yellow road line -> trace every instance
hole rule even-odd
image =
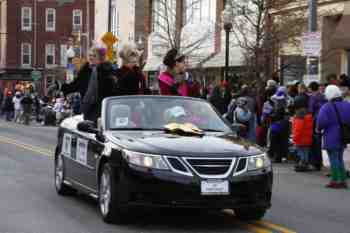
[[[290,230],[286,228],[272,223],[264,220],[262,220],[249,224],[239,223],[240,226],[252,232],[253,233],[272,233],[274,232],[270,230],[278,231],[280,233],[297,233],[294,231]],[[18,143],[18,142],[10,138],[0,136],[0,142],[8,144],[11,144],[21,148],[27,150],[49,157],[53,157],[53,152],[47,149],[27,144],[22,143]],[[230,211],[223,211],[231,215],[234,215],[234,213]]]
[[[297,232],[290,230],[286,228],[272,223],[265,220],[260,220],[262,221],[258,221],[254,222],[262,226],[278,231],[282,233],[297,233]]]
[[[246,229],[254,233],[270,233],[274,232],[283,233],[298,233],[284,227],[270,222],[265,220],[261,220],[259,221],[252,222],[248,224],[241,222],[238,223],[241,227]],[[224,210],[223,212],[234,216],[234,211],[230,210]]]
[[[53,152],[47,149],[42,148],[27,144],[17,142],[17,141],[10,138],[5,137],[1,136],[0,137],[0,142],[6,143],[7,144],[11,144],[21,148],[27,150],[49,157],[53,157]]]
[[[267,229],[251,224],[243,224],[240,226],[248,230],[253,233],[273,233],[273,231]]]

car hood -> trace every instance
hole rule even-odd
[[[119,132],[111,131],[106,134],[110,140],[122,148],[139,152],[166,155],[189,156],[206,156],[210,155],[233,156],[247,156],[260,154],[264,152],[253,144],[243,139],[231,134],[217,133],[208,133],[203,136],[182,136],[156,131],[158,132],[132,131]]]

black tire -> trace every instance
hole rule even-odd
[[[68,195],[75,193],[75,190],[71,187],[64,183],[65,175],[65,169],[63,157],[60,153],[58,153],[55,158],[54,174],[55,180],[55,185],[56,191],[58,194],[63,196]],[[61,172],[60,174],[58,173]]]
[[[99,178],[99,196],[98,200],[99,208],[103,221],[107,223],[122,224],[127,223],[128,219],[128,213],[125,208],[121,208],[119,198],[119,192],[122,190],[118,190],[118,182],[116,178],[116,171],[109,163],[105,163],[102,168]],[[106,189],[108,185],[109,189],[109,197],[106,193]],[[109,179],[109,182],[105,183],[107,182],[103,179]]]
[[[257,209],[252,208],[248,209],[234,209],[235,215],[239,220],[246,221],[255,221],[259,220],[263,218],[266,212],[266,209]]]

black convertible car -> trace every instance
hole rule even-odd
[[[103,102],[101,118],[96,126],[93,122],[83,121],[82,116],[71,117],[63,121],[58,132],[58,142],[55,154],[55,186],[58,194],[63,195],[79,190],[97,199],[103,220],[107,222],[123,223],[132,214],[134,209],[140,207],[199,209],[233,209],[237,218],[244,220],[254,220],[262,218],[271,204],[271,198],[273,174],[270,160],[261,149],[237,136],[237,129],[227,123],[213,108],[208,102],[198,99],[182,97],[150,96],[126,96],[106,98]]]

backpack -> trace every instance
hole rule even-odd
[[[233,122],[236,123],[243,124],[246,128],[248,132],[249,129],[250,120],[251,120],[253,116],[253,115],[250,110],[246,109],[243,108],[238,106],[234,111],[233,118]]]
[[[342,142],[345,146],[346,145],[350,144],[350,125],[346,123],[343,122],[341,118],[338,110],[335,103],[332,103],[333,106],[335,111],[338,123],[340,126],[341,132],[341,136]]]

